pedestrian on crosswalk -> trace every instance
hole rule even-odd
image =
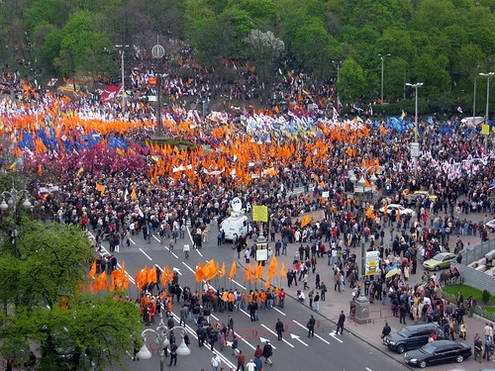
[[[312,314],[309,319],[307,324],[308,332],[308,338],[310,337],[314,337],[314,333],[315,323],[316,322],[313,316]]]
[[[271,359],[271,357],[273,353],[273,349],[269,341],[267,341],[264,346],[262,354],[265,359],[265,363],[271,366],[273,365],[273,363]]]
[[[341,315],[340,313],[339,318],[337,324],[336,334],[339,334],[339,329],[340,331],[341,336],[342,334],[344,329],[344,325],[346,317],[343,310],[341,310]]]
[[[283,336],[284,329],[284,325],[282,321],[279,319],[277,319],[276,325],[275,327],[277,335],[278,341],[281,341]]]
[[[219,371],[221,363],[221,361],[220,357],[216,354],[214,354],[211,359],[212,371]]]

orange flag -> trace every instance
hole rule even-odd
[[[270,279],[266,279],[264,286],[266,289],[270,288],[271,286],[271,281]]]
[[[218,273],[218,268],[216,263],[214,259],[210,259],[212,260],[209,260],[204,269],[205,271],[205,275],[208,281],[214,278],[215,278]]]
[[[147,282],[148,284],[157,283],[157,274],[155,266],[153,266],[149,268],[147,272]]]
[[[235,261],[233,261],[230,269],[229,276],[229,277],[231,280],[235,278],[237,273],[237,265]]]
[[[281,279],[285,279],[287,274],[287,269],[286,271],[285,263],[282,263],[281,266],[279,274],[279,276]]]
[[[132,201],[136,201],[138,197],[137,196],[135,189],[133,188],[130,196]]]
[[[255,279],[259,280],[262,279],[264,268],[262,264],[260,263],[256,266],[255,271]]]
[[[168,266],[164,266],[163,271],[161,277],[161,281],[162,287],[167,287],[167,285],[169,281],[169,272],[170,268]]]
[[[88,277],[92,279],[95,279],[96,273],[96,261],[93,261],[93,262],[90,269],[88,273]]]
[[[105,271],[98,276],[97,281],[96,289],[97,291],[101,291],[107,288],[107,275]]]
[[[195,276],[196,282],[200,283],[201,282],[205,279],[205,274],[204,269],[205,267],[201,265],[199,265],[196,267]]]
[[[143,289],[144,287],[147,283],[147,269],[144,267],[138,272],[135,279],[136,285],[139,289]]]
[[[107,188],[103,185],[99,183],[96,183],[96,190],[101,193],[104,193],[106,189]]]
[[[225,264],[223,261],[221,268],[218,271],[219,278],[220,277],[224,277],[226,273],[226,269]]]
[[[271,280],[276,275],[276,271],[278,267],[278,260],[277,256],[274,256],[271,260],[269,264],[268,269],[267,280]]]

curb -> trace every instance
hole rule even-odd
[[[401,362],[401,361],[374,344],[369,341],[354,331],[352,331],[345,327],[345,331],[347,332],[368,345],[377,351],[401,365],[401,367],[410,370],[414,370],[406,364]],[[315,311],[306,304],[301,302],[294,296],[290,293],[284,289],[286,295],[294,300],[298,304],[303,306],[307,308],[316,315],[319,316],[333,324],[336,325],[336,321],[328,317],[320,312]],[[241,267],[246,268],[244,264],[238,258],[238,263]],[[271,284],[272,289],[277,287]],[[266,282],[265,279],[261,278],[263,282]]]

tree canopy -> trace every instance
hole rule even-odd
[[[336,67],[330,62],[352,60],[363,69],[366,87],[360,96],[365,102],[379,99],[381,62],[379,54],[390,55],[385,61],[385,100],[390,102],[403,99],[404,76],[410,82],[425,82],[422,94],[428,96],[472,94],[469,88],[478,72],[494,68],[495,62],[495,0],[202,0],[158,0],[151,2],[135,0],[18,0],[0,3],[0,41],[5,47],[0,50],[0,58],[23,68],[29,73],[30,69],[46,75],[112,75],[119,71],[113,44],[133,44],[141,48],[149,48],[159,34],[163,39],[174,38],[191,43],[199,61],[216,67],[223,58],[255,65],[266,77],[268,68],[278,69],[276,57],[270,64],[266,53],[264,59],[250,52],[249,35],[253,29],[263,33],[270,32],[284,43],[284,66],[309,73],[322,80],[336,79]],[[342,88],[355,89],[345,86],[345,78],[340,84]]]

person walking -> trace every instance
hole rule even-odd
[[[246,365],[246,370],[249,371],[256,371],[256,364],[251,358],[248,363]]]
[[[307,325],[308,331],[308,338],[310,337],[314,337],[314,333],[315,323],[316,322],[313,315],[311,315],[309,320],[308,321]]]
[[[245,356],[242,351],[243,350],[239,350],[239,352],[237,358],[237,366],[236,371],[243,370],[241,371],[245,371]]]
[[[220,357],[216,354],[215,353],[211,359],[212,371],[219,371],[220,369],[221,361]]]
[[[281,341],[283,336],[284,329],[284,325],[283,322],[279,319],[277,319],[276,325],[275,327],[278,339],[278,341]]]
[[[341,335],[343,334],[344,326],[345,321],[346,317],[343,310],[341,310],[341,315],[340,313],[338,321],[337,323],[336,334],[339,334],[339,329]]]
[[[174,343],[173,342],[170,346],[170,358],[169,367],[173,366],[176,366],[177,362],[177,345]]]
[[[273,363],[271,359],[271,357],[273,353],[273,349],[269,341],[267,341],[264,346],[262,354],[265,359],[265,363],[271,366],[273,365]]]

